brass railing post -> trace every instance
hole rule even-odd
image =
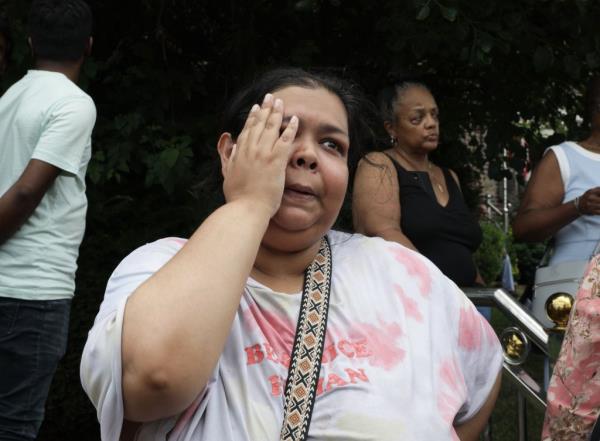
[[[501,288],[465,288],[464,290],[467,295],[476,306],[491,306],[496,308],[511,321],[511,325],[502,331],[499,336],[504,352],[503,375],[504,379],[515,385],[517,389],[518,441],[527,441],[527,412],[526,401],[545,413],[546,403],[546,392],[547,378],[541,385],[522,367],[528,356],[531,345],[535,345],[544,355],[546,359],[556,358],[556,352],[554,336],[550,336],[540,323],[510,294]],[[547,377],[549,372],[544,372],[544,377]],[[485,438],[491,440],[491,436]]]

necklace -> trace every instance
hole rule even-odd
[[[398,150],[394,149],[393,151],[399,156],[403,158],[415,171],[423,172],[427,172],[429,176],[431,182],[434,187],[438,189],[440,193],[445,193],[444,187],[441,184],[437,179],[434,174],[433,167],[431,162],[427,157],[427,170],[421,170],[420,167],[417,167],[414,162],[410,159],[399,149]]]

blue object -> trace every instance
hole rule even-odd
[[[512,293],[515,292],[515,284],[512,271],[512,266],[510,258],[507,252],[503,260],[503,265],[501,277],[502,287],[506,290]]]

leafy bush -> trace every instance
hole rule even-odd
[[[512,244],[512,248],[516,256],[519,272],[518,280],[520,284],[529,285],[533,283],[536,269],[543,256],[546,247],[546,243],[538,243],[534,244],[530,243],[519,243],[517,242]]]
[[[187,236],[219,202],[221,195],[211,183],[219,108],[237,88],[268,66],[287,65],[322,68],[355,79],[372,95],[402,72],[428,72],[442,114],[442,146],[434,160],[459,172],[466,200],[475,206],[477,172],[489,161],[488,175],[496,180],[502,177],[503,149],[511,148],[510,168],[521,171],[529,153],[535,158],[551,141],[540,138],[539,127],[566,125],[567,134],[575,139],[576,119],[564,116],[581,114],[581,91],[588,76],[600,66],[600,49],[595,30],[600,19],[600,2],[566,2],[562,0],[539,2],[478,2],[458,0],[444,6],[439,2],[403,2],[358,0],[354,2],[303,0],[288,2],[203,2],[186,0],[129,2],[89,0],[96,18],[94,56],[85,63],[79,84],[94,98],[99,114],[93,137],[93,157],[88,170],[88,220],[86,236],[81,249],[68,352],[56,375],[40,440],[98,440],[96,413],[79,386],[78,366],[81,349],[102,297],[107,277],[122,257],[141,244],[169,235]],[[0,12],[11,18],[14,45],[8,71],[0,79],[0,93],[24,74],[32,59],[24,30],[30,0],[0,0]],[[500,273],[506,239],[499,228],[483,223],[484,241],[475,258],[485,281],[494,282]],[[517,258],[522,280],[529,278],[538,262],[538,247],[520,244],[508,248]],[[351,211],[347,202],[337,225],[348,228],[351,224]],[[533,147],[531,153],[509,141],[524,138]],[[375,32],[355,32],[367,23],[375,23]],[[467,132],[481,134],[464,139]]]
[[[483,279],[489,284],[493,284],[498,278],[502,269],[503,259],[505,253],[506,241],[506,237],[502,230],[492,222],[484,221],[480,223],[483,234],[483,240],[480,246],[474,256],[476,264]]]
[[[515,282],[524,285],[528,285],[533,283],[535,271],[544,253],[546,247],[546,243],[529,243],[515,242],[510,229],[507,236],[499,226],[489,221],[484,221],[480,223],[483,233],[483,240],[481,245],[474,256],[476,264],[483,278],[488,284],[492,284],[498,280],[502,270],[504,253],[507,249],[511,262],[513,275]]]

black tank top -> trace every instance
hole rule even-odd
[[[400,190],[401,216],[401,229],[419,251],[436,265],[442,272],[459,286],[474,286],[477,273],[472,254],[482,242],[482,231],[467,207],[458,186],[447,169],[442,169],[449,197],[446,207],[441,205],[437,200],[427,172],[407,171],[388,154],[397,171]]]

